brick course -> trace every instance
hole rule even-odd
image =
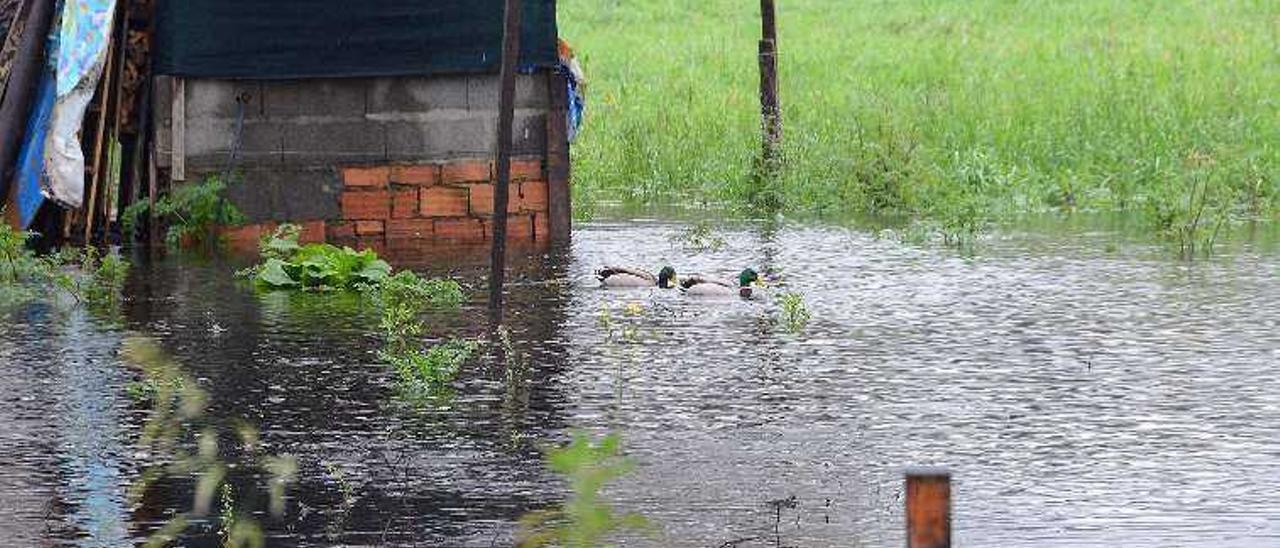
[[[420,205],[420,194],[418,188],[408,188],[406,189],[397,189],[392,191],[392,210],[391,217],[395,219],[403,219],[417,217]]]
[[[466,216],[469,211],[469,193],[466,188],[444,187],[431,187],[422,190],[420,196],[420,206],[419,211],[422,216],[431,217]]]
[[[366,188],[370,187],[381,188],[385,188],[390,179],[391,169],[386,166],[376,166],[372,167],[348,167],[342,169],[343,179],[346,187],[359,187]]]
[[[400,165],[391,167],[390,172],[390,181],[397,184],[406,185],[431,186],[438,183],[440,179],[441,166],[433,164],[428,165]]]
[[[459,161],[444,164],[441,169],[441,182],[445,184],[477,182],[486,182],[491,180],[491,163],[487,161]]]
[[[384,220],[390,217],[390,195],[388,191],[382,190],[375,191],[344,191],[341,198],[341,206],[343,217],[349,220]]]

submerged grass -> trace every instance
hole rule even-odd
[[[6,224],[0,222],[0,309],[41,298],[49,298],[60,290],[72,297],[76,303],[85,305],[93,312],[103,313],[109,316],[118,311],[121,295],[130,267],[129,262],[115,252],[103,253],[93,246],[81,249],[68,247],[53,253],[38,255],[28,247],[28,241],[35,237],[34,233],[15,230]]]
[[[761,181],[753,173],[759,151],[756,47],[760,17],[755,4],[729,1],[620,3],[616,0],[564,0],[560,6],[561,34],[573,43],[588,75],[590,104],[586,127],[574,147],[576,203],[777,205],[787,212],[819,216],[867,212],[930,219],[945,238],[962,243],[995,219],[1024,212],[1059,209],[1120,210],[1149,214],[1151,231],[1179,240],[1179,225],[1203,239],[1201,194],[1209,197],[1206,207],[1225,219],[1274,218],[1280,205],[1280,3],[1266,0],[1077,0],[1073,1],[939,0],[872,1],[795,0],[779,6],[785,169],[775,182]]]

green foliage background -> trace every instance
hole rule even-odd
[[[760,33],[758,3],[721,0],[677,1],[561,0],[560,32],[576,49],[588,77],[588,120],[574,149],[576,208],[589,215],[592,203],[616,201],[632,205],[761,202],[762,193],[793,213],[839,216],[855,212],[934,218],[961,235],[981,228],[984,219],[1040,210],[1083,209],[1176,213],[1186,222],[1202,217],[1192,210],[1202,203],[1234,218],[1275,217],[1280,197],[1280,1],[1257,0],[778,0],[786,171],[778,185],[757,185],[753,172],[759,145],[756,45]]]

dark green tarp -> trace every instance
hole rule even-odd
[[[157,73],[193,77],[252,78],[256,79],[361,76],[423,75],[497,70],[501,49],[503,0],[161,0],[154,63]],[[521,66],[554,66],[556,59],[555,0],[524,0]]]

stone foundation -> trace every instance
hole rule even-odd
[[[304,239],[396,253],[459,245],[483,245],[491,242],[493,226],[493,156],[496,140],[498,78],[494,75],[452,76],[259,81],[157,79],[153,104],[156,163],[175,185],[226,172],[235,149],[234,172],[240,176],[228,189],[228,198],[249,218],[250,225],[225,232],[236,247],[256,248],[257,239],[285,221],[304,226]],[[509,241],[543,243],[568,238],[568,153],[564,124],[564,84],[559,75],[546,71],[518,77],[508,229]]]

